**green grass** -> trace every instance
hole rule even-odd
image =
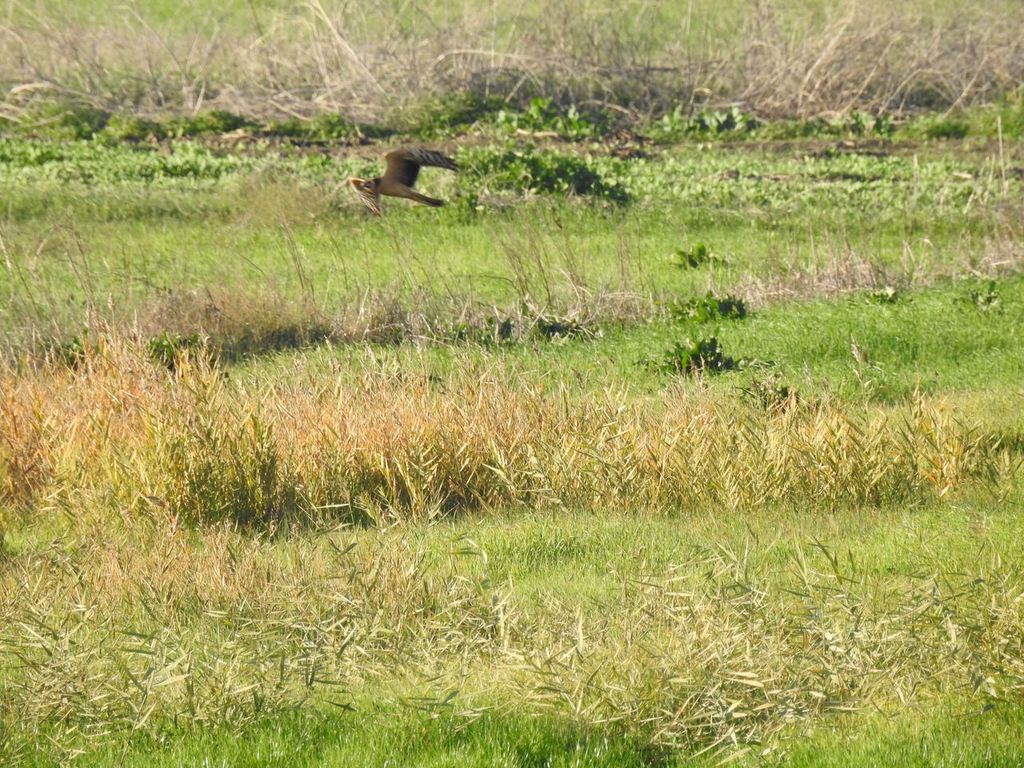
[[[1017,543],[1022,536],[1019,493],[997,504],[977,495],[917,508],[880,510],[866,515],[857,509],[824,515],[796,509],[744,517],[700,514],[637,516],[622,512],[509,514],[399,531],[364,531],[352,539],[359,551],[385,551],[406,538],[423,554],[426,570],[439,576],[451,566],[464,578],[506,587],[527,612],[581,611],[587,621],[608,615],[622,599],[623,584],[640,583],[669,568],[676,590],[689,590],[710,576],[707,572],[727,564],[732,574],[721,585],[730,591],[735,577],[779,597],[799,593],[800,572],[828,573],[834,553],[850,590],[907,590],[941,572],[944,578],[997,580],[1024,567]],[[190,726],[188,720],[148,722],[137,734],[114,730],[101,739],[72,732],[49,744],[44,735],[10,730],[9,750],[19,766],[56,766],[68,750],[84,749],[72,765],[200,766],[294,765],[305,766],[378,765],[388,761],[420,766],[475,765],[678,766],[711,764],[726,754],[743,764],[760,765],[759,746],[692,759],[690,751],[649,746],[625,724],[601,726],[528,709],[501,697],[501,676],[478,695],[465,690],[446,703],[445,682],[416,675],[397,687],[367,696],[360,687],[330,685],[304,709],[270,714],[245,725]],[[811,727],[793,726],[766,758],[768,765],[865,766],[888,762],[915,765],[1011,765],[1022,756],[1021,711],[1015,703],[954,696],[886,709],[888,715],[868,711],[816,719]],[[308,546],[326,547],[325,542],[293,537],[270,544],[278,564],[316,560]],[[344,533],[336,539],[344,547],[352,536]],[[352,708],[341,712],[324,699]]]
[[[0,216],[5,255],[0,294],[9,310],[0,314],[0,328],[24,335],[26,322],[45,335],[79,336],[88,315],[123,320],[165,296],[229,285],[234,294],[270,293],[284,302],[311,302],[328,318],[377,291],[408,303],[421,301],[424,293],[452,301],[515,306],[524,300],[556,312],[580,294],[567,279],[593,293],[625,291],[658,299],[692,296],[713,287],[723,293],[755,280],[786,289],[789,273],[816,274],[845,263],[862,274],[834,278],[861,280],[872,270],[890,271],[893,280],[973,270],[988,259],[992,244],[1014,235],[1014,200],[1023,181],[992,174],[994,158],[986,148],[962,154],[940,150],[882,156],[810,153],[799,145],[779,151],[732,147],[673,149],[651,159],[627,162],[595,154],[582,161],[630,198],[625,206],[548,194],[528,203],[503,188],[525,183],[477,161],[489,150],[468,150],[464,174],[426,173],[424,188],[455,200],[447,210],[423,211],[393,201],[383,222],[369,221],[341,182],[348,174],[373,172],[375,151],[337,160],[317,155],[281,155],[265,147],[251,153],[227,154],[189,143],[177,144],[172,154],[87,143],[55,144],[0,139],[0,177],[10,186]],[[706,243],[714,259],[703,269],[679,268],[675,253]]]
[[[499,371],[509,380],[568,387],[572,392],[595,393],[625,385],[638,397],[659,396],[676,381],[700,392],[704,387],[722,396],[737,395],[753,381],[774,375],[805,398],[832,397],[855,401],[896,402],[907,400],[915,391],[961,397],[973,392],[1020,396],[1020,383],[1024,370],[1024,282],[1017,278],[997,281],[993,287],[1001,302],[991,309],[978,308],[971,296],[990,291],[989,282],[967,280],[923,290],[900,293],[896,304],[877,303],[865,292],[837,299],[779,303],[756,310],[744,319],[704,323],[664,320],[632,326],[608,325],[595,337],[551,342],[540,339],[505,346],[443,345],[423,348],[377,347],[370,353],[377,364],[446,378],[461,371]],[[326,348],[281,354],[245,363],[242,374],[270,381],[309,376],[338,367],[357,372],[369,357],[360,350]],[[667,373],[647,363],[660,361],[677,340],[717,337],[727,355],[746,361],[740,370],[696,380]],[[865,357],[859,362],[851,352],[854,341]]]
[[[92,141],[0,138],[0,384],[0,763],[22,766],[470,765],[547,766],[821,765],[1017,765],[1022,758],[1020,603],[1024,348],[1020,142],[975,140],[1004,106],[989,112],[922,118],[885,138],[824,138],[645,145],[646,157],[622,160],[597,141],[509,144],[501,131],[466,138],[459,177],[427,170],[422,187],[453,202],[439,211],[390,202],[385,219],[368,219],[342,181],[379,167],[379,146],[320,149],[256,137],[230,146],[216,134],[149,147],[133,123]],[[740,369],[696,376],[667,372],[674,345],[714,338]],[[676,435],[685,464],[660,464],[676,412],[709,415]],[[804,484],[769,500],[777,466],[791,467]],[[743,298],[743,317],[715,315],[727,296]],[[885,423],[886,439],[865,448],[864,425]],[[967,139],[949,138],[943,120],[966,122]],[[566,195],[562,175],[597,182]],[[889,494],[870,473],[895,468]],[[908,462],[900,433],[921,451]],[[310,499],[321,516],[295,512]]]
[[[713,759],[682,760],[594,731],[583,730],[553,719],[486,714],[472,718],[403,711],[385,711],[375,715],[287,715],[238,732],[227,730],[194,733],[172,730],[157,743],[129,743],[125,749],[86,753],[75,763],[102,768],[116,766],[164,768],[194,766],[333,768],[398,764],[426,768],[465,766],[516,768],[599,768],[604,765],[626,768],[667,768],[716,764]],[[784,765],[811,768],[866,768],[883,764],[936,768],[989,768],[1017,766],[1024,755],[1024,743],[1019,736],[1024,719],[1021,709],[1003,705],[986,712],[948,707],[931,716],[904,713],[890,718],[870,717],[868,723],[838,722],[778,756],[739,758],[738,765]],[[30,760],[23,765],[41,768],[57,764],[44,760]]]

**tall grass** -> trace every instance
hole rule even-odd
[[[461,13],[448,6],[418,3],[385,13],[315,0],[292,12],[261,9],[230,25],[215,8],[195,3],[173,23],[139,9],[98,17],[89,24],[74,14],[10,4],[7,23],[0,30],[0,83],[9,93],[5,113],[16,118],[25,102],[56,95],[101,108],[196,112],[209,106],[278,117],[307,117],[322,111],[342,111],[355,120],[371,121],[408,110],[409,105],[441,92],[469,91],[484,99],[520,103],[537,94],[624,116],[673,108],[741,104],[763,115],[808,116],[857,110],[900,112],[921,108],[951,108],[989,100],[1019,83],[1024,69],[1024,47],[1015,31],[1022,26],[1021,9],[1013,3],[977,4],[954,13],[926,4],[849,3],[812,15],[789,5],[758,3],[744,14],[693,4],[660,10],[644,4],[580,9],[574,3],[534,10],[509,4]]]
[[[209,527],[201,539],[159,514],[151,523],[135,521],[70,547],[55,546],[13,557],[0,574],[0,721],[9,724],[9,765],[24,741],[48,737],[50,750],[69,760],[77,749],[137,734],[158,735],[168,723],[241,727],[286,708],[348,706],[373,709],[367,698],[397,706],[441,707],[471,718],[486,709],[544,710],[614,733],[630,732],[643,743],[690,750],[774,748],[780,734],[847,712],[893,708],[938,697],[975,697],[979,703],[1018,699],[1024,690],[1024,621],[1020,574],[996,563],[949,578],[888,579],[870,575],[828,550],[796,552],[756,567],[743,552],[723,548],[696,560],[624,577],[615,593],[587,607],[552,597],[540,611],[521,605],[506,588],[488,581],[486,568],[467,570],[398,534],[367,540],[293,538],[288,544],[239,535],[226,527]]]
[[[299,385],[235,385],[203,359],[180,358],[173,374],[150,362],[139,348],[113,343],[99,350],[85,350],[73,368],[58,360],[30,373],[6,370],[0,389],[0,496],[8,505],[30,506],[46,499],[72,505],[81,493],[113,494],[127,508],[145,507],[147,497],[167,505],[180,518],[202,523],[224,521],[262,528],[328,519],[354,521],[420,519],[472,510],[522,506],[629,507],[638,509],[751,508],[798,502],[827,507],[894,502],[943,494],[973,480],[997,477],[1009,460],[995,439],[975,431],[937,404],[920,398],[911,408],[865,411],[825,401],[769,410],[678,395],[664,404],[642,402],[616,391],[583,401],[527,381],[505,382],[486,374],[473,378],[457,372],[441,382],[399,372],[369,372],[353,383],[309,382]]]

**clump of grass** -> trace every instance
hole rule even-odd
[[[773,372],[766,375],[752,377],[749,385],[740,389],[741,394],[744,400],[765,411],[778,411],[787,409],[799,403],[799,398],[795,389],[784,383],[779,374]]]
[[[998,284],[994,281],[989,281],[982,287],[969,289],[965,296],[960,300],[962,304],[983,313],[994,313],[1003,311],[1002,298],[998,289]]]
[[[701,267],[724,264],[724,260],[713,254],[705,243],[699,241],[690,248],[680,248],[675,251],[670,262],[675,266],[682,269],[696,269]]]
[[[561,643],[530,658],[552,685],[536,684],[529,678],[519,687],[524,701],[546,709],[563,710],[565,698],[584,723],[614,723],[636,738],[673,749],[710,752],[723,760],[733,756],[737,745],[765,747],[795,723],[872,708],[878,700],[902,701],[902,692],[942,680],[962,680],[988,702],[1019,688],[1017,675],[1024,660],[1022,644],[1008,634],[1008,669],[1000,660],[1001,652],[966,651],[985,636],[992,621],[1018,632],[1024,625],[1024,616],[1000,583],[982,579],[913,579],[911,584],[892,583],[879,592],[876,584],[866,585],[857,564],[848,562],[821,546],[822,570],[808,567],[810,552],[800,548],[790,562],[796,572],[789,599],[773,593],[751,569],[747,553],[729,550],[708,554],[699,561],[678,566],[662,576],[625,585],[614,609],[609,604],[596,621]],[[688,579],[685,574],[695,567],[708,575],[702,580]],[[645,627],[643,634],[626,630],[639,624]],[[885,675],[874,674],[878,664],[889,670]]]
[[[606,175],[586,159],[559,152],[537,150],[531,147],[509,147],[503,148],[480,148],[461,151],[459,158],[466,171],[465,176],[471,186],[470,192],[475,195],[485,192],[506,191],[578,195],[602,199],[617,203],[627,202],[629,197],[627,192],[617,179]]]
[[[595,334],[594,329],[590,327],[579,319],[571,317],[561,317],[549,315],[538,315],[534,321],[534,327],[541,336],[548,339],[560,339],[587,337]]]
[[[891,285],[887,285],[866,294],[868,301],[872,303],[885,305],[901,303],[906,300],[906,293],[900,289]]]
[[[470,90],[464,90],[459,92],[424,98],[403,121],[411,134],[428,138],[449,137],[454,133],[468,130],[479,122],[491,117],[507,106],[504,100],[496,96],[485,96]]]
[[[653,140],[666,143],[681,141],[687,139],[701,139],[740,136],[749,133],[758,127],[759,123],[752,115],[745,113],[735,106],[725,111],[703,111],[691,116],[683,106],[677,105],[672,111],[667,113],[648,127],[646,132]]]
[[[0,433],[11,435],[0,458],[11,494],[25,496],[25,489],[58,497],[73,488],[105,490],[129,505],[146,495],[162,498],[179,517],[201,523],[227,520],[259,529],[326,519],[360,520],[421,518],[476,509],[554,504],[581,506],[624,502],[657,509],[703,504],[752,507],[808,500],[820,504],[871,503],[920,497],[996,473],[1000,461],[998,445],[934,408],[861,416],[835,405],[787,411],[784,417],[748,407],[719,412],[712,403],[688,400],[668,412],[610,396],[606,401],[573,403],[530,387],[483,379],[449,381],[438,391],[429,379],[369,372],[359,385],[240,390],[225,384],[221,372],[200,359],[180,366],[174,379],[147,363],[144,350],[110,346],[78,372],[62,366],[46,367],[29,377],[5,374],[6,407],[0,409]],[[736,366],[713,339],[678,345],[660,364],[672,373],[717,372]]]
[[[530,102],[525,110],[503,109],[496,112],[491,119],[494,125],[500,130],[513,133],[549,134],[553,136],[573,140],[596,138],[608,132],[612,126],[612,122],[607,113],[596,112],[592,111],[586,114],[581,113],[576,105],[570,105],[564,110],[560,109],[551,98],[535,97]]]
[[[0,402],[5,410],[0,431],[0,508],[27,509],[37,497],[54,479],[55,452],[52,445],[48,445],[47,434],[53,427],[40,412],[33,412],[32,403],[24,400],[15,393],[8,393]],[[0,525],[4,521],[0,515]]]
[[[917,119],[903,131],[908,134],[914,134],[923,138],[934,139],[961,139],[967,136],[970,131],[970,126],[966,121],[941,115],[928,115]]]
[[[648,366],[665,373],[676,374],[687,374],[704,373],[713,374],[737,369],[741,364],[730,356],[725,355],[717,338],[713,336],[695,340],[688,338],[683,341],[678,341],[658,359],[646,362]]]
[[[151,139],[161,140],[167,136],[167,129],[163,123],[135,115],[115,114],[110,117],[103,129],[96,137],[110,143],[123,142],[139,142]]]
[[[238,114],[220,109],[204,111],[194,116],[178,117],[168,121],[167,128],[168,134],[177,137],[190,137],[211,134],[223,134],[243,128],[254,128],[258,127],[254,122]]]
[[[707,323],[722,319],[744,319],[747,315],[747,309],[744,301],[733,296],[718,297],[709,291],[704,298],[699,298],[682,301],[671,302],[668,307],[670,315],[674,320],[701,323]]]
[[[149,354],[152,359],[173,372],[184,362],[204,353],[206,345],[203,337],[196,333],[187,335],[169,333],[165,331],[161,335],[151,338],[148,343]]]
[[[308,120],[300,120],[296,118],[280,121],[273,121],[261,127],[261,133],[276,137],[284,137],[306,141],[319,142],[346,141],[355,141],[362,138],[363,132],[359,126],[339,113],[322,113]]]
[[[165,440],[161,449],[161,471],[167,482],[160,484],[159,497],[169,499],[173,509],[187,521],[199,523],[229,522],[248,528],[274,529],[285,521],[294,522],[298,505],[299,484],[290,475],[288,463],[274,437],[272,424],[255,414],[228,425],[208,411],[198,411],[185,418],[171,434],[158,427],[158,439]]]
[[[19,133],[58,141],[90,139],[103,130],[110,118],[110,113],[87,104],[64,100],[37,102],[26,109],[20,120],[12,125]]]
[[[228,361],[252,355],[306,346],[327,341],[335,336],[335,327],[309,298],[296,300],[272,293],[241,295],[228,291],[209,290],[201,293],[180,292],[165,297],[153,312],[149,322],[165,330],[154,336],[150,344],[150,354],[165,366],[171,367],[185,355],[192,355],[199,351]]]

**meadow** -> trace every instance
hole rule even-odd
[[[547,5],[384,4],[377,13],[315,2],[298,10],[275,2],[126,6],[49,1],[0,5],[0,367],[0,763],[6,766],[715,766],[1018,766],[1024,758],[1024,469],[1024,56],[1012,22],[1019,4],[916,2],[891,13],[870,4],[774,3],[584,4],[557,25],[538,25]],[[382,152],[405,143],[448,151],[462,170],[425,169],[418,186],[450,203],[437,210],[386,198],[384,218],[370,218],[344,180],[379,173]]]

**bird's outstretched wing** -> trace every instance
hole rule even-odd
[[[393,151],[384,156],[387,164],[383,179],[387,182],[396,182],[411,188],[415,183],[420,169],[423,166],[439,167],[457,171],[458,167],[454,160],[437,151],[421,148],[401,148]]]

